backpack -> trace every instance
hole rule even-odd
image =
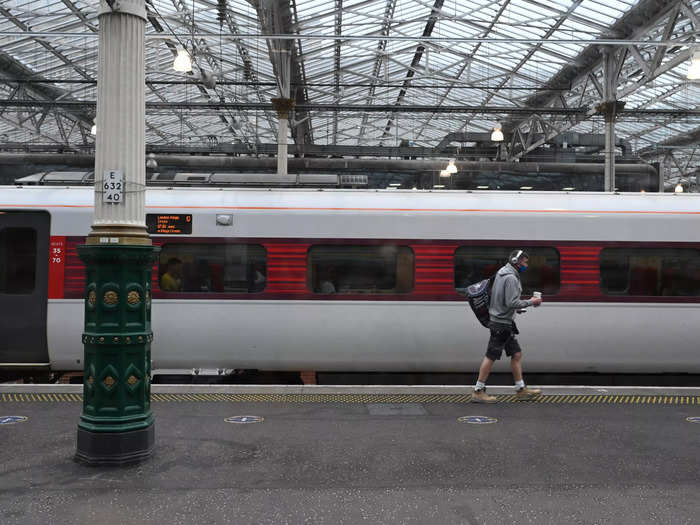
[[[467,287],[466,292],[469,304],[474,314],[483,326],[488,327],[490,318],[489,313],[489,308],[491,296],[491,291],[495,275],[490,278],[488,278]]]

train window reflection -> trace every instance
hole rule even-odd
[[[307,288],[313,292],[320,294],[374,294],[407,293],[413,289],[414,279],[414,255],[411,247],[394,245],[364,246],[317,245],[310,248],[307,257]]]
[[[167,292],[232,293],[256,293],[264,290],[267,282],[266,251],[263,246],[242,244],[165,244],[162,248],[159,261],[159,281],[161,290]]]
[[[491,246],[462,246],[457,249],[454,256],[455,272],[455,287],[461,289],[494,275],[507,261],[508,254],[515,249],[523,249],[529,256],[529,266],[527,271],[520,276],[524,295],[531,295],[533,291],[540,291],[546,295],[555,295],[560,289],[560,257],[558,251],[554,248],[549,247]]]
[[[606,248],[601,251],[600,261],[601,288],[604,294],[613,295],[642,296],[700,296],[700,250],[687,248],[640,248]]]
[[[5,228],[0,231],[0,293],[9,294],[31,294],[34,290],[35,286],[37,235],[35,230],[31,228]]]

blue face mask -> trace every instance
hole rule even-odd
[[[518,272],[520,273],[524,273],[527,269],[527,267],[525,266],[520,265],[518,268]]]

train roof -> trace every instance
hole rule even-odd
[[[481,211],[528,212],[540,212],[661,213],[700,214],[700,194],[650,193],[621,193],[447,190],[288,189],[272,188],[149,188],[146,195],[146,208],[199,209],[306,209],[394,211],[408,212],[413,211],[477,212]],[[2,186],[0,190],[0,207],[92,207],[94,200],[94,189],[89,187],[23,186]]]

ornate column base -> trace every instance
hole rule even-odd
[[[92,432],[78,427],[77,440],[77,447],[75,458],[77,462],[89,465],[126,465],[140,462],[150,457],[154,451],[155,439],[155,426],[152,421],[150,425],[143,429],[127,432],[112,433]]]

